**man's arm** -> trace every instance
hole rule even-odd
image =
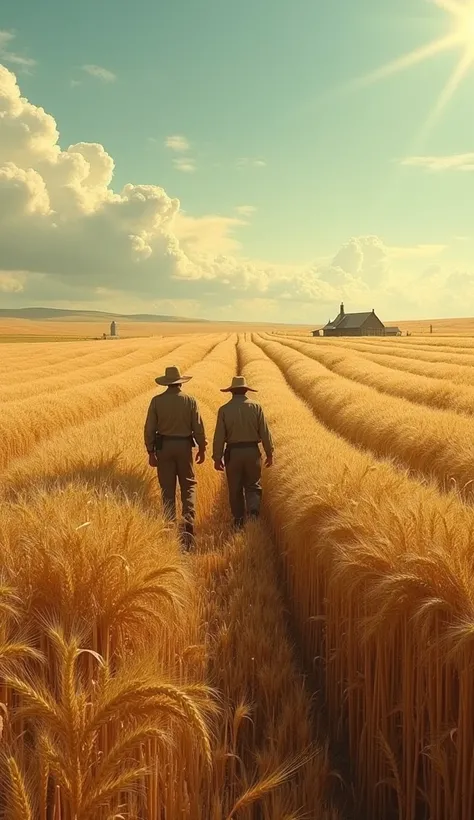
[[[191,419],[192,433],[198,446],[200,452],[204,454],[207,444],[206,438],[204,425],[197,402],[194,398],[192,401],[192,415]]]
[[[221,463],[223,456],[226,437],[226,431],[225,427],[223,407],[221,407],[218,412],[213,442],[213,461],[216,463]]]
[[[262,408],[259,406],[258,421],[258,428],[259,436],[265,451],[268,460],[272,460],[273,456],[274,446],[272,437]]]
[[[155,400],[152,399],[149,406],[144,427],[144,435],[145,447],[150,454],[154,451],[155,441],[155,437],[157,430],[157,418]]]

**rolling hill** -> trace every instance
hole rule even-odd
[[[149,314],[119,314],[100,311],[74,310],[39,307],[11,309],[0,309],[0,318],[6,318],[23,319],[35,321],[50,321],[59,320],[63,322],[69,320],[77,322],[85,321],[90,322],[110,322],[114,320],[124,322],[145,322],[150,323],[157,322],[196,322],[196,320],[183,317]],[[199,319],[199,323],[207,321]]]

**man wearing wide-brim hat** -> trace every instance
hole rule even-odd
[[[213,444],[213,457],[215,469],[219,471],[226,471],[230,505],[236,528],[241,528],[245,520],[245,512],[251,518],[259,517],[262,493],[261,480],[261,455],[258,443],[262,443],[266,456],[266,466],[271,467],[273,463],[273,441],[261,405],[246,394],[258,392],[250,387],[243,376],[235,376],[230,387],[224,388],[220,391],[232,393],[230,401],[219,409]]]
[[[194,471],[192,448],[197,444],[198,448],[196,461],[199,465],[204,462],[207,442],[202,418],[195,398],[182,392],[182,386],[193,377],[181,375],[178,366],[166,367],[165,374],[154,379],[158,385],[167,387],[166,391],[153,397],[149,406],[144,429],[145,445],[149,455],[149,465],[157,468],[165,513],[172,519],[176,520],[176,487],[178,482],[180,486],[183,516],[185,523],[183,538],[184,546],[189,549],[194,539],[194,528],[196,493],[196,481]]]

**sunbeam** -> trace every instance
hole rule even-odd
[[[424,61],[429,58],[448,50],[458,43],[458,38],[456,34],[451,34],[426,45],[418,48],[360,78],[354,81],[358,85],[368,85],[376,82],[379,80],[397,73],[405,69]]]
[[[458,15],[462,15],[463,11],[462,5],[454,0],[432,0],[437,6],[450,13],[454,16]]]
[[[444,109],[467,73],[473,61],[473,55],[466,51],[455,68],[447,83],[443,89],[425,125],[424,132],[425,137],[439,118]]]
[[[398,73],[454,48],[460,48],[462,53],[459,61],[443,89],[423,128],[424,136],[439,118],[474,63],[474,0],[467,0],[463,3],[452,0],[428,0],[432,3],[450,15],[451,31],[443,37],[419,47],[364,76],[357,79],[351,84],[357,86],[366,86]]]

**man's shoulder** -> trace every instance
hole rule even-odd
[[[191,411],[198,411],[198,404],[197,400],[193,395],[182,392],[178,394],[181,406],[186,408]]]
[[[233,404],[232,403],[232,399],[229,399],[229,400],[220,406],[218,411],[218,415],[224,415],[228,410],[232,408]]]
[[[257,413],[261,412],[261,405],[256,401],[247,397],[246,397],[245,401],[241,401],[237,402],[231,398],[227,403],[222,406],[221,410],[225,412],[227,408],[231,411],[237,408],[240,413],[244,407],[244,412],[251,413]]]
[[[197,403],[194,397],[188,394],[181,392],[169,392],[165,390],[164,392],[155,395],[155,397],[151,400],[159,402],[162,401],[167,401],[171,400],[176,402],[193,404]]]
[[[179,394],[186,400],[186,402],[190,404],[190,405],[197,406],[197,400],[193,395],[184,393]]]

